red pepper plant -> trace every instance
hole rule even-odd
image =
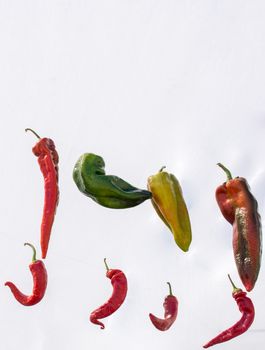
[[[226,167],[220,163],[218,164],[225,172],[227,176],[227,181],[216,189],[216,199],[220,209],[224,217],[233,227],[233,247],[234,257],[239,275],[247,291],[251,291],[254,287],[258,277],[261,262],[262,246],[262,236],[260,216],[258,212],[258,203],[250,191],[249,186],[245,178],[240,177],[232,178],[231,172]]]

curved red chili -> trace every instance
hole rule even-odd
[[[235,286],[229,275],[228,275],[233,287],[232,295],[235,300],[242,315],[241,319],[231,327],[218,335],[202,347],[207,348],[214,345],[225,342],[244,333],[250,327],[254,320],[255,312],[254,306],[250,298],[245,295],[248,294]]]
[[[58,167],[59,157],[54,144],[53,140],[46,138],[41,138],[36,132],[29,128],[24,131],[30,131],[34,133],[39,140],[32,150],[34,154],[38,157],[38,162],[42,173],[44,178],[44,191],[45,193],[43,213],[41,227],[41,237],[40,241],[42,253],[42,258],[45,260],[47,253],[50,237],[55,215],[59,199],[58,176]]]
[[[47,272],[44,263],[40,260],[36,260],[36,251],[33,245],[29,243],[23,244],[31,247],[33,251],[33,255],[32,262],[29,266],[31,272],[33,277],[33,290],[31,295],[26,295],[21,292],[12,282],[6,282],[4,286],[8,286],[16,299],[20,303],[26,306],[31,306],[36,304],[41,301],[45,293],[47,285]]]
[[[169,282],[167,282],[169,286],[169,294],[165,299],[163,305],[165,311],[164,312],[164,319],[159,318],[155,316],[151,313],[149,315],[151,321],[155,327],[161,331],[165,331],[169,329],[175,321],[177,316],[178,310],[178,301],[176,297],[172,294],[172,290],[171,286]]]
[[[241,177],[232,178],[230,171],[220,163],[217,164],[224,170],[227,175],[227,181],[216,189],[216,199],[222,213],[225,218],[233,227],[233,247],[234,257],[239,275],[247,291],[251,291],[254,287],[259,273],[261,261],[262,249],[262,234],[260,218],[258,211],[258,203],[250,191],[247,181]]]
[[[90,315],[90,321],[93,323],[101,326],[101,330],[105,328],[104,324],[98,320],[109,316],[117,310],[121,306],[125,299],[127,292],[127,280],[125,274],[121,270],[115,269],[109,269],[105,258],[104,261],[107,271],[106,275],[111,281],[113,287],[113,291],[111,296],[106,303],[105,303],[97,309],[93,311]]]

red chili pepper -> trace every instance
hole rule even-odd
[[[235,286],[229,275],[228,276],[230,281],[233,287],[232,295],[235,300],[242,315],[241,319],[231,327],[221,333],[206,344],[202,347],[207,348],[214,345],[225,342],[244,333],[250,327],[254,320],[255,313],[254,306],[250,298],[246,297],[247,293],[236,287]]]
[[[31,306],[36,304],[41,301],[45,293],[47,285],[47,272],[44,263],[40,260],[36,260],[36,250],[33,245],[29,243],[23,244],[30,246],[33,250],[33,254],[32,263],[28,266],[31,272],[33,277],[33,290],[32,294],[28,296],[24,294],[11,282],[6,282],[4,286],[8,286],[13,294],[17,301],[26,306]]]
[[[165,299],[163,305],[165,311],[164,312],[164,319],[159,318],[150,313],[149,316],[151,321],[155,327],[161,331],[165,331],[169,329],[175,321],[177,316],[178,310],[178,301],[176,297],[172,294],[172,290],[171,286],[169,282],[167,282],[169,286],[169,294]]]
[[[247,181],[241,177],[232,178],[230,171],[220,163],[217,164],[227,173],[227,181],[216,189],[216,200],[223,215],[228,222],[233,225],[233,246],[234,256],[239,275],[247,291],[251,291],[253,289],[259,273],[261,261],[262,248],[261,246],[262,236],[260,218],[258,211],[258,205],[256,200],[250,191]]]
[[[115,269],[109,269],[105,258],[104,261],[107,270],[106,277],[111,278],[111,283],[113,287],[113,291],[111,296],[106,303],[105,303],[97,309],[93,311],[90,315],[90,320],[92,323],[100,325],[102,330],[105,328],[104,324],[98,320],[109,316],[112,314],[121,306],[125,299],[127,292],[127,280],[125,274],[121,270]]]
[[[45,193],[43,213],[41,227],[41,242],[42,258],[45,259],[46,258],[52,227],[59,199],[58,176],[58,167],[59,157],[57,151],[56,151],[54,142],[48,138],[41,138],[36,132],[28,128],[24,131],[30,131],[34,133],[39,140],[32,150],[34,154],[38,157],[38,162],[42,173],[44,177],[44,187]]]

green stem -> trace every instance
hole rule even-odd
[[[32,248],[33,252],[32,262],[35,262],[36,260],[36,250],[34,246],[32,244],[28,243],[24,243],[24,246],[28,245],[29,246]]]
[[[38,138],[40,139],[41,138],[35,131],[30,128],[27,128],[26,127],[25,132],[30,131]]]
[[[230,170],[226,168],[223,164],[219,163],[217,163],[218,166],[222,168],[225,172],[227,176],[227,181],[232,180],[232,175],[230,171],[228,171]]]
[[[172,288],[170,282],[167,282],[167,283],[169,286],[169,295],[173,295],[172,290]]]
[[[107,271],[109,271],[109,268],[106,261],[106,258],[104,258],[104,263]]]
[[[160,170],[158,171],[161,172],[166,168],[166,167],[167,166],[162,166]]]
[[[228,277],[232,285],[233,289],[233,293],[239,291],[240,289],[236,287],[229,274],[228,273]]]

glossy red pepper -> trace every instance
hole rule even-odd
[[[167,282],[169,286],[169,294],[165,299],[163,304],[164,310],[164,319],[159,318],[155,316],[151,313],[149,315],[151,321],[155,327],[161,331],[165,331],[169,329],[175,321],[177,316],[178,310],[178,301],[176,297],[172,294],[172,290],[171,286],[169,282]]]
[[[36,260],[36,251],[33,245],[29,243],[23,244],[30,246],[33,250],[33,254],[32,263],[28,266],[31,272],[33,277],[33,290],[31,295],[26,295],[21,292],[12,282],[6,282],[4,286],[8,286],[16,299],[20,303],[26,306],[31,306],[36,304],[40,302],[44,296],[46,290],[47,284],[47,272],[44,263],[40,260]]]
[[[45,259],[46,257],[52,229],[53,224],[59,199],[58,176],[58,167],[59,157],[57,151],[56,151],[54,142],[48,138],[41,138],[36,132],[31,129],[27,128],[26,131],[30,131],[34,133],[39,140],[32,150],[34,154],[38,157],[38,162],[42,173],[44,178],[44,190],[45,192],[43,213],[41,227],[41,237],[40,241],[42,253],[42,258]]]
[[[242,315],[241,319],[228,329],[224,331],[203,346],[205,348],[221,343],[225,342],[244,333],[250,327],[254,320],[255,315],[255,311],[254,306],[250,298],[245,295],[248,294],[235,286],[229,275],[228,275],[233,287],[232,295],[235,300]]]
[[[127,292],[127,280],[125,274],[121,270],[115,269],[109,269],[105,258],[104,261],[107,271],[106,275],[111,281],[113,287],[113,291],[111,296],[106,303],[105,303],[97,309],[93,311],[90,315],[90,321],[93,323],[101,326],[101,330],[105,328],[104,324],[98,320],[109,316],[112,314],[121,306],[125,299]]]
[[[235,261],[240,278],[247,291],[251,291],[254,287],[259,273],[261,261],[262,247],[261,243],[262,237],[260,218],[258,211],[258,205],[256,200],[250,191],[247,181],[241,177],[232,178],[230,171],[220,163],[217,164],[227,173],[227,181],[216,189],[216,200],[223,215],[228,222],[233,225],[233,248]]]

